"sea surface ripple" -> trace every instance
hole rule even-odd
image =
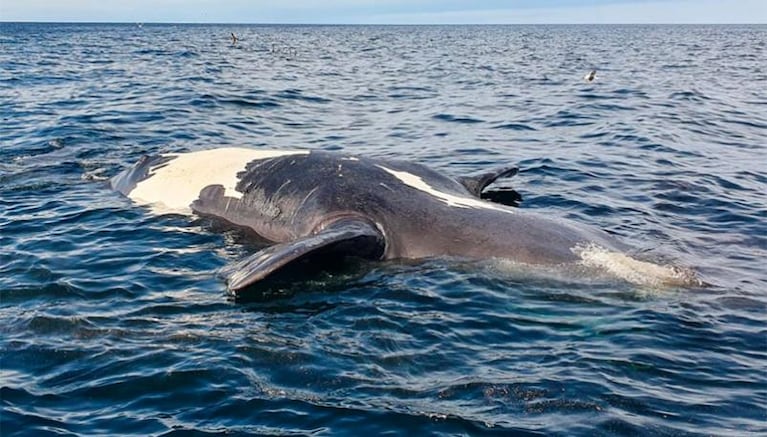
[[[30,24],[0,23],[0,435],[376,435],[767,435],[767,81],[767,26],[333,26]],[[215,271],[255,249],[245,236],[202,219],[152,215],[109,190],[103,181],[147,153],[206,149],[225,145],[276,148],[311,148],[418,161],[456,176],[514,163],[523,171],[501,185],[513,186],[525,196],[521,207],[602,227],[638,248],[647,257],[693,267],[710,286],[697,289],[650,289],[607,278],[534,275],[443,260],[354,266],[338,276],[303,281],[288,293],[248,303],[231,302]],[[591,68],[598,72],[594,83],[582,79]]]

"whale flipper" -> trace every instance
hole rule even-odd
[[[498,179],[511,177],[517,174],[519,169],[516,167],[508,167],[504,168],[500,168],[489,172],[471,176],[465,176],[457,178],[457,181],[463,185],[473,196],[480,197],[484,189]]]
[[[234,293],[274,275],[283,269],[301,262],[325,262],[349,256],[374,260],[380,259],[384,256],[385,244],[384,236],[375,225],[363,219],[349,218],[337,221],[317,233],[292,241],[271,246],[253,254],[234,264],[224,267],[219,273],[226,278],[229,290]]]
[[[496,203],[517,207],[522,200],[522,196],[518,192],[511,188],[504,188],[493,190],[484,191],[485,188],[500,178],[510,178],[518,173],[518,167],[506,167],[497,169],[493,171],[472,176],[465,176],[457,178],[457,181],[463,185],[472,195]]]

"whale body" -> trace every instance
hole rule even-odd
[[[512,176],[518,170],[513,166],[477,175],[453,179],[423,165],[405,161],[379,159],[326,151],[220,148],[195,152],[144,156],[134,165],[111,179],[111,187],[155,212],[210,216],[253,231],[272,245],[224,269],[229,289],[235,294],[299,262],[348,257],[357,257],[371,260],[452,257],[467,259],[499,258],[530,265],[552,265],[597,262],[628,278],[655,275],[660,282],[679,282],[685,280],[678,270],[634,259],[626,254],[628,248],[604,231],[572,221],[484,200],[480,197],[483,190],[498,178]]]

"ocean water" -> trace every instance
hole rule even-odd
[[[0,24],[0,435],[413,435],[766,435],[767,423],[767,26],[316,26]],[[288,292],[245,303],[231,301],[217,270],[257,249],[247,236],[202,219],[153,215],[109,190],[104,181],[147,153],[199,150],[223,145],[322,149],[417,161],[456,176],[510,164],[520,165],[520,175],[500,183],[522,192],[524,208],[593,225],[610,231],[653,260],[693,267],[710,286],[684,289],[637,286],[606,276],[531,273],[494,264],[473,265],[447,260],[361,264],[334,275],[300,281]],[[594,68],[598,79],[588,84],[582,76]]]

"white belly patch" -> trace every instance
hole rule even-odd
[[[190,205],[197,199],[202,189],[211,185],[223,185],[227,197],[239,198],[243,195],[235,189],[238,182],[237,174],[244,169],[250,161],[288,155],[309,154],[309,150],[264,150],[245,148],[220,148],[195,152],[162,155],[173,158],[170,162],[150,169],[148,178],[140,182],[127,196],[137,203],[147,205],[154,211],[160,213],[178,213],[187,214],[191,213]]]
[[[439,191],[432,187],[420,177],[407,172],[397,171],[378,165],[378,167],[384,170],[405,184],[420,191],[427,193],[435,197],[449,206],[464,208],[472,208],[489,209],[514,214],[513,210],[496,205],[473,197],[465,196],[459,196]]]

